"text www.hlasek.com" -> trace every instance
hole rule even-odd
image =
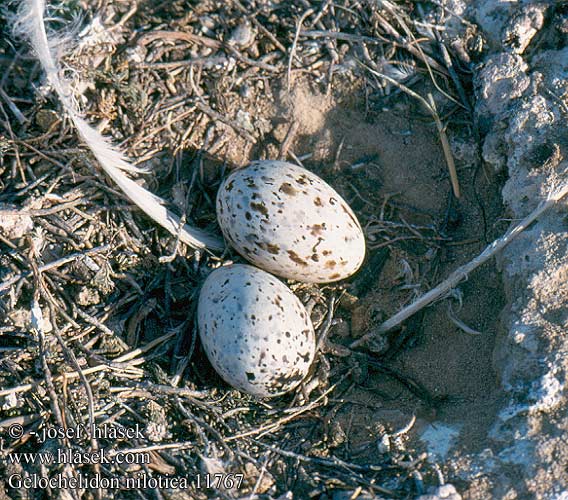
[[[59,449],[55,452],[46,451],[33,453],[19,452],[13,452],[7,455],[7,460],[12,464],[30,465],[35,464],[40,465],[63,464],[136,464],[142,465],[150,463],[150,457],[149,453],[143,452],[138,453],[117,451],[109,453],[104,449],[88,452],[69,449]]]

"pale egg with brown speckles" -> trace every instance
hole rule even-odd
[[[356,272],[364,261],[365,253],[365,241],[362,229],[353,211],[337,192],[317,175],[301,167],[282,161],[258,161],[229,175],[223,182],[218,191],[216,204],[218,221],[223,234],[232,247],[247,260],[264,270],[282,277],[305,282],[320,283],[333,282],[347,278]]]
[[[277,278],[266,272],[249,265],[235,264],[216,269],[205,280],[200,293],[197,312],[199,335],[206,354],[213,367],[225,381],[234,387],[259,397],[274,397],[294,389],[306,376],[315,355],[316,346],[314,329],[308,314],[300,300]]]

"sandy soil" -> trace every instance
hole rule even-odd
[[[350,428],[353,448],[364,445],[378,423],[386,423],[391,432],[401,429],[416,415],[417,421],[409,435],[408,449],[427,449],[419,438],[427,427],[439,423],[459,425],[461,446],[470,450],[482,450],[487,444],[487,431],[505,400],[493,367],[493,351],[500,324],[500,314],[505,303],[500,276],[493,264],[479,271],[460,287],[463,296],[461,310],[457,300],[451,302],[458,318],[479,334],[465,333],[448,318],[449,300],[434,305],[400,331],[389,335],[384,355],[388,366],[420,382],[434,396],[443,397],[441,402],[433,405],[420,399],[383,374],[373,374],[344,397],[360,404],[342,409],[336,414],[339,421]],[[390,216],[398,216],[409,224],[444,226],[448,212],[449,184],[445,162],[435,129],[413,104],[403,97],[386,109],[365,113],[365,102],[361,90],[355,86],[343,90],[337,100],[325,98],[309,89],[295,90],[292,116],[300,122],[299,139],[293,150],[298,156],[314,151],[315,161],[306,160],[306,166],[327,175],[356,210],[364,224],[379,216],[383,201],[390,196],[397,204]],[[452,222],[445,227],[444,235],[458,243],[435,248],[418,240],[392,244],[383,268],[375,272],[369,262],[367,270],[376,278],[370,289],[360,296],[360,304],[354,316],[368,313],[362,322],[345,310],[344,319],[351,324],[351,336],[358,337],[373,327],[373,323],[390,316],[419,292],[425,291],[457,267],[473,258],[506,225],[498,219],[502,213],[499,197],[499,179],[481,170],[474,140],[465,129],[452,131],[456,144],[470,144],[469,155],[457,162],[464,196],[455,205]],[[372,163],[353,173],[352,166],[365,157],[373,159]],[[370,252],[369,261],[382,249]],[[403,260],[409,265],[410,273],[404,270]],[[409,284],[416,288],[399,290]],[[356,294],[358,282],[355,278],[354,288]],[[404,338],[401,349],[397,344]]]

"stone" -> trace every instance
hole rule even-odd
[[[431,489],[427,494],[421,495],[416,498],[416,500],[461,500],[462,498],[460,494],[456,490],[454,486],[450,484],[446,484],[439,487]]]

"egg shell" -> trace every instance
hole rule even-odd
[[[282,277],[306,282],[319,283],[333,282],[347,278],[357,271],[363,262],[365,255],[365,243],[363,231],[353,211],[335,190],[319,177],[304,168],[282,161],[259,161],[232,173],[223,182],[218,191],[216,205],[218,222],[223,234],[232,247],[248,261],[265,270]]]
[[[198,303],[198,325],[201,341],[206,354],[213,367],[229,385],[259,397],[271,397],[281,395],[295,388],[307,374],[315,355],[315,333],[309,316],[300,300],[277,278],[250,265],[236,264],[216,269],[206,279],[201,290]]]

